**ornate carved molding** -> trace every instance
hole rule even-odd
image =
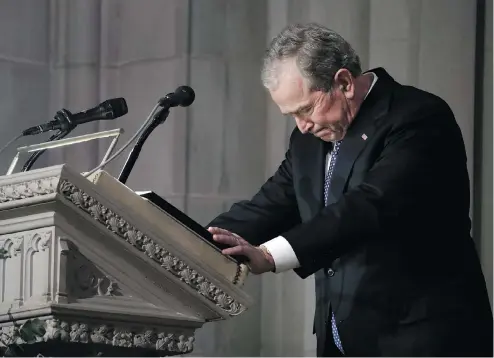
[[[30,237],[28,241],[28,247],[35,251],[35,252],[44,251],[50,247],[53,235],[53,231],[54,230],[51,229],[47,230],[38,230],[30,235]]]
[[[62,180],[59,187],[60,192],[65,198],[78,207],[125,241],[139,250],[158,263],[165,269],[179,279],[232,316],[239,315],[247,308],[233,299],[233,298],[196,271],[188,266],[185,262],[166,250],[114,212],[101,204],[82,190],[78,188],[67,180]],[[237,269],[237,278],[241,275],[241,265]]]
[[[0,250],[5,254],[1,257],[5,259],[10,258],[20,255],[23,249],[24,237],[23,235],[16,234],[14,235],[5,235],[0,238]]]
[[[78,251],[74,251],[69,254],[69,265],[70,269],[68,271],[71,277],[68,281],[69,291],[74,297],[83,298],[98,296],[121,296],[123,295],[117,282],[111,277],[102,272],[92,263],[84,257]]]
[[[47,227],[21,232],[17,232],[0,235],[0,265],[4,266],[3,276],[0,277],[0,291],[4,292],[8,291],[17,293],[13,296],[11,295],[4,298],[3,305],[12,304],[16,307],[21,306],[25,300],[32,299],[41,299],[45,301],[50,299],[52,294],[53,283],[50,283],[50,270],[53,270],[52,263],[49,258],[53,253],[52,247],[54,235],[54,227]],[[36,263],[35,257],[40,257],[44,264]]]
[[[90,324],[85,322],[75,321],[67,321],[56,319],[50,319],[43,322],[45,335],[36,337],[37,342],[49,341],[54,340],[75,343],[94,343],[105,344],[120,347],[127,347],[153,349],[160,351],[172,353],[180,353],[184,354],[192,352],[195,338],[193,334],[186,334],[178,332],[168,332],[146,329],[141,331],[112,325],[98,324]],[[10,341],[11,337],[15,337],[15,344],[28,344],[17,332],[18,327],[12,326],[0,328],[0,346],[5,342]]]
[[[3,235],[0,236],[0,250],[8,254],[4,258],[8,258],[17,256],[21,254],[23,249],[23,245],[26,245],[26,250],[34,252],[45,251],[50,247],[53,234],[53,229],[43,229],[45,228],[22,233],[18,233]]]
[[[4,185],[0,187],[0,203],[1,203],[44,195],[55,193],[56,191],[59,180],[59,176],[53,176],[40,179],[31,180],[19,183]]]
[[[0,259],[5,259],[15,257],[21,255],[24,249],[25,244],[27,250],[31,249],[32,251],[37,252],[46,250],[51,245],[52,231],[43,229],[27,233],[19,233],[4,235],[0,236]]]

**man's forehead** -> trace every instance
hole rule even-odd
[[[269,91],[273,100],[280,108],[283,113],[288,113],[293,111],[303,102],[308,100],[309,96],[309,92],[307,84],[293,61],[288,61],[279,64],[277,70],[277,86]]]

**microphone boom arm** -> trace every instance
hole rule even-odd
[[[154,129],[165,121],[169,114],[169,108],[164,107],[161,111],[156,114],[149,125],[144,129],[142,133],[137,140],[126,161],[119,175],[118,179],[121,183],[125,184],[137,160],[143,146],[145,142]]]

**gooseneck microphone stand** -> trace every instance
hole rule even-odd
[[[118,178],[121,183],[125,184],[137,160],[143,146],[145,142],[154,129],[161,124],[164,123],[169,114],[169,107],[165,107],[155,115],[151,122],[143,131],[136,142],[125,163]]]
[[[191,105],[195,98],[195,92],[188,86],[180,86],[172,93],[167,94],[166,96],[160,99],[158,103],[162,108],[161,112],[156,113],[148,126],[143,131],[140,135],[127,159],[127,160],[123,167],[118,179],[121,183],[125,184],[136,162],[144,143],[154,129],[159,125],[165,122],[166,118],[168,117],[170,108],[178,106],[187,107]]]
[[[48,141],[53,141],[61,139],[68,135],[76,126],[71,119],[72,114],[68,110],[62,109],[56,113],[55,118],[63,124],[60,130],[49,138]],[[25,163],[22,169],[22,173],[23,172],[29,171],[38,158],[47,150],[45,149],[34,152]]]

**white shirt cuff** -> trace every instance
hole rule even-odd
[[[273,258],[275,265],[275,273],[278,273],[293,269],[300,267],[300,264],[296,255],[291,246],[285,238],[281,236],[279,236],[262,244],[269,252]]]

